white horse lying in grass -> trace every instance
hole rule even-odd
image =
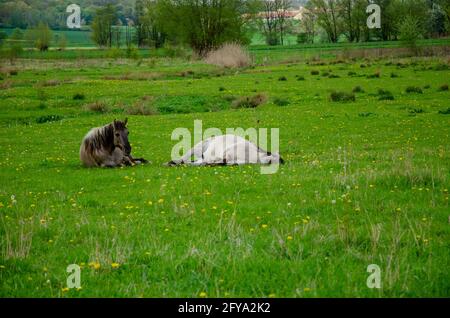
[[[199,143],[187,152],[183,157],[178,160],[173,160],[167,163],[168,166],[174,166],[183,164],[196,166],[215,165],[233,165],[256,164],[283,164],[284,162],[278,153],[271,153],[264,150],[244,138],[234,135],[229,134],[209,138]]]

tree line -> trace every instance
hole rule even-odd
[[[118,6],[118,1],[114,0],[105,5],[97,6],[91,20],[92,39],[99,47],[121,47],[124,38],[127,49],[138,47],[158,48],[168,44],[189,46],[200,56],[204,56],[207,52],[228,42],[249,44],[255,34],[262,35],[268,45],[284,45],[288,35],[296,35],[298,43],[313,43],[319,41],[335,42],[344,41],[351,42],[401,40],[415,41],[420,38],[447,36],[450,29],[450,0],[307,0],[298,19],[293,18],[292,13],[295,8],[291,0],[136,0],[125,18],[123,14],[123,7]],[[50,46],[51,36],[48,24],[41,21],[24,36],[32,39],[38,49],[44,51]],[[381,7],[381,29],[371,29],[367,27],[367,6],[374,3]],[[12,42],[17,43],[20,36],[16,31],[12,37]],[[66,39],[59,39],[60,47],[64,47]]]
[[[200,55],[226,42],[249,43],[255,33],[263,34],[267,45],[283,45],[287,35],[297,35],[299,43],[311,43],[318,41],[337,42],[341,41],[356,42],[381,40],[386,41],[416,37],[416,39],[446,36],[450,29],[450,1],[446,0],[308,0],[305,5],[298,20],[294,20],[291,14],[294,9],[292,0],[211,0],[207,1],[189,0],[136,0],[133,20],[135,33],[134,43],[139,46],[149,46],[160,47],[167,41],[177,44],[188,44]],[[381,10],[381,29],[368,29],[367,24],[368,14],[365,9],[372,3],[378,4]],[[98,26],[104,22],[106,29],[111,25],[111,15],[101,8],[94,19],[93,27],[94,33],[102,33]],[[103,46],[106,41],[95,41]]]

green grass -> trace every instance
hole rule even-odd
[[[449,205],[449,138],[448,91],[438,91],[450,76],[445,60],[433,59],[372,60],[366,68],[360,68],[361,61],[340,64],[308,65],[304,63],[276,63],[278,52],[270,63],[234,72],[180,59],[153,58],[140,61],[99,59],[59,60],[21,60],[16,63],[17,76],[4,76],[0,93],[0,148],[3,154],[0,160],[0,295],[4,297],[141,297],[199,297],[201,292],[210,297],[444,297],[450,296]],[[275,175],[261,175],[258,166],[226,167],[162,167],[170,159],[172,130],[178,127],[192,128],[195,119],[203,119],[203,128],[214,127],[276,127],[280,129],[280,151],[287,163]],[[81,167],[78,157],[79,143],[89,129],[125,117],[126,108],[144,100],[157,108],[161,115],[129,116],[130,136],[134,154],[152,160],[149,165],[118,169],[88,169]],[[233,98],[258,94],[266,94],[268,102],[253,109],[232,109]],[[65,291],[68,264],[82,265],[81,281],[82,289]],[[377,264],[381,267],[382,289],[373,291],[366,286],[368,264]],[[358,85],[364,88],[352,103],[336,103],[329,100],[331,91],[351,92]],[[86,110],[85,105],[97,101],[108,104],[108,112],[100,114]],[[406,94],[406,87],[431,85],[423,94]],[[311,69],[339,75],[339,79],[310,75]],[[391,92],[395,100],[379,100],[379,89]],[[274,104],[275,99],[289,101],[283,108]],[[366,78],[379,70],[380,78]],[[84,99],[74,99],[75,94],[82,94]],[[121,264],[113,270],[111,263]],[[393,71],[399,78],[390,78]]]

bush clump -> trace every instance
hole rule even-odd
[[[378,91],[379,99],[380,101],[385,100],[394,100],[394,96],[393,95],[390,91],[382,89],[379,89]]]
[[[246,96],[240,97],[234,100],[232,104],[232,107],[236,109],[241,108],[255,108],[265,103],[268,99],[267,95],[260,93],[253,96]]]
[[[438,90],[441,91],[448,91],[449,89],[449,88],[448,84],[444,84],[440,86]]]
[[[317,70],[312,70],[311,73],[311,75],[319,75],[319,71]]]
[[[367,78],[371,79],[375,78],[379,78],[381,77],[381,73],[378,71],[373,74],[367,75]]]
[[[96,102],[85,105],[84,108],[89,111],[100,113],[105,113],[109,110],[108,106],[104,103],[99,101],[96,101]]]
[[[450,115],[450,107],[446,108],[448,109],[443,110],[439,110],[438,113],[441,114],[446,115]]]
[[[408,86],[405,91],[407,93],[415,93],[422,94],[423,92],[423,91],[420,87],[414,86]]]
[[[85,99],[85,95],[80,93],[76,93],[75,95],[74,93],[73,100],[83,100]]]
[[[225,44],[219,48],[208,53],[205,59],[205,63],[228,68],[240,68],[250,66],[252,61],[250,56],[247,50],[242,46],[238,44],[234,43]]]
[[[331,101],[336,102],[353,102],[357,99],[356,98],[354,93],[350,93],[337,91],[333,91],[330,95],[330,97]]]
[[[37,117],[35,121],[36,121],[37,124],[41,124],[51,122],[58,121],[63,119],[63,116],[59,115],[42,115],[44,116]]]
[[[273,101],[274,104],[278,106],[286,106],[290,104],[290,101],[288,99],[284,98],[276,97]]]
[[[352,91],[354,93],[363,93],[365,92],[363,88],[360,86],[355,86]]]
[[[157,115],[159,112],[157,108],[152,105],[147,103],[144,101],[140,101],[125,109],[125,113],[129,115],[137,115],[146,116]]]

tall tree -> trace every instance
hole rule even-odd
[[[339,14],[342,20],[342,28],[343,32],[347,38],[350,42],[359,41],[363,32],[366,27],[367,16],[366,15],[367,0],[340,0],[339,5]]]
[[[189,44],[195,51],[198,55],[203,56],[210,50],[217,47],[226,42],[245,42],[244,20],[243,14],[247,5],[247,0],[158,0],[160,14],[159,19],[163,25],[165,30],[172,38],[184,43]]]
[[[281,45],[284,45],[284,39],[288,29],[290,25],[290,17],[287,16],[289,8],[291,7],[292,3],[292,1],[288,0],[274,0],[276,9],[276,15],[278,20],[278,24],[277,22],[280,37],[280,41]]]
[[[306,35],[306,42],[309,43],[314,43],[315,35],[316,37],[316,32],[317,16],[315,12],[315,9],[309,1],[305,6],[305,10],[303,14],[302,23],[302,28],[304,31]]]
[[[102,47],[111,47],[113,42],[113,27],[116,23],[118,19],[117,14],[116,7],[110,4],[98,9],[94,18],[92,25],[92,37],[95,42],[98,45]]]
[[[339,21],[340,17],[339,12],[338,0],[310,0],[311,5],[314,9],[317,19],[319,25],[323,28],[327,35],[329,41],[334,43],[338,41],[340,34]]]
[[[259,15],[257,18],[260,24],[260,28],[264,34],[266,40],[266,44],[271,45],[275,45],[279,44],[279,35],[278,33],[279,29],[278,25],[279,21],[277,11],[277,3],[272,0],[264,0],[261,4],[262,10],[257,14]]]

